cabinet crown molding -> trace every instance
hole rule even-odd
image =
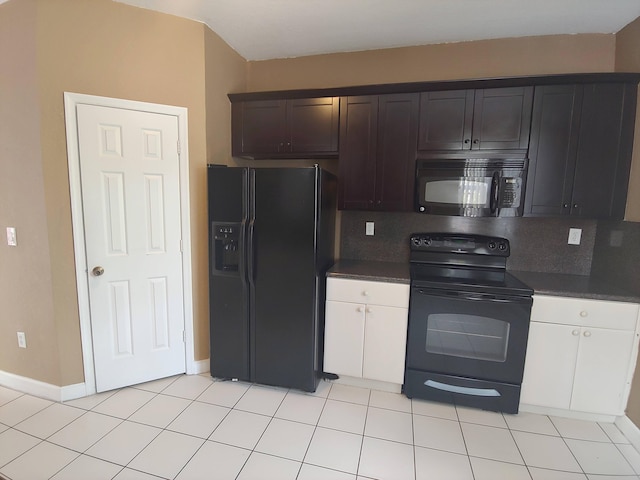
[[[229,93],[228,97],[232,103],[251,100],[288,99],[318,97],[369,95],[375,95],[397,93],[408,93],[432,91],[494,88],[524,86],[571,84],[604,83],[629,83],[638,84],[640,80],[640,73],[609,73],[584,73],[562,74],[531,76],[483,78],[477,79],[451,80],[365,85],[311,89],[305,89],[236,93]]]

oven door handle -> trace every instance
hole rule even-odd
[[[531,303],[531,297],[502,296],[484,293],[459,292],[455,291],[448,291],[424,289],[418,289],[417,292],[422,295],[429,296],[434,296],[442,298],[446,298],[459,300],[480,301],[499,303]]]

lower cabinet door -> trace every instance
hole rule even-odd
[[[399,384],[403,384],[404,376],[406,342],[408,313],[408,309],[404,308],[372,305],[367,306],[364,340],[364,358],[362,374],[364,378]]]
[[[525,367],[520,399],[521,403],[555,408],[566,409],[570,408],[578,348],[581,332],[581,327],[537,322],[531,322],[527,347]]]
[[[635,332],[627,331],[582,327],[580,343],[578,353],[571,405],[571,410],[623,416],[627,401],[627,377],[634,346]]]
[[[355,377],[362,377],[363,369],[363,350],[365,330],[365,306],[361,304],[331,301],[326,301],[324,355],[324,372]]]

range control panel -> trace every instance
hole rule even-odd
[[[412,252],[456,253],[478,255],[485,255],[507,257],[510,255],[510,248],[509,241],[503,238],[480,235],[470,234],[434,233],[415,233],[410,236],[410,248]]]

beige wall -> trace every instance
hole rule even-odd
[[[225,103],[228,90],[244,88],[246,62],[200,23],[104,0],[14,0],[0,6],[0,64],[3,72],[0,88],[0,161],[2,166],[0,220],[18,228],[20,246],[16,249],[0,246],[1,281],[0,301],[3,311],[0,327],[0,369],[56,385],[69,385],[83,381],[83,376],[72,235],[63,102],[64,91],[188,107],[191,192],[195,331],[197,336],[196,359],[206,359],[209,354],[206,336],[208,321],[206,230],[205,184],[203,178],[209,150],[212,160],[230,157],[229,111]],[[27,332],[28,349],[19,351],[16,339],[16,330]],[[220,133],[207,141],[208,124],[220,127]],[[206,62],[216,66],[207,70]]]
[[[192,223],[193,287],[194,305],[202,314],[194,326],[197,359],[209,358],[209,321],[208,260],[207,193],[206,163],[231,164],[231,106],[226,93],[234,91],[242,91],[246,89],[246,61],[234,51],[216,34],[205,27],[205,50],[206,128],[207,160],[192,167],[190,181],[192,218],[198,218],[198,222]]]
[[[614,64],[615,35],[594,35],[566,35],[518,38],[456,43],[304,57],[300,58],[249,62],[249,90],[254,91],[305,88],[317,88],[386,83],[477,78],[583,72],[613,72]]]
[[[640,72],[640,17],[616,34],[616,45],[615,70],[621,72]],[[640,222],[640,103],[639,101],[636,119],[634,142],[634,150],[630,182],[629,195],[627,201],[627,206],[625,220]]]
[[[46,379],[60,385],[59,352],[56,335],[48,234],[48,220],[44,185],[45,181],[41,153],[39,100],[37,74],[36,0],[27,0],[0,5],[0,229],[3,235],[7,225],[17,228],[18,247],[8,247],[3,237],[0,246],[0,369],[29,378]],[[16,331],[26,332],[28,349],[17,349]]]
[[[640,17],[626,27],[616,35],[616,57],[615,70],[622,72],[640,72]],[[640,101],[637,110],[634,141],[634,150],[626,213],[626,220],[636,222],[640,221]],[[632,384],[632,390],[628,404],[627,415],[636,425],[640,427],[640,360],[639,358]]]

